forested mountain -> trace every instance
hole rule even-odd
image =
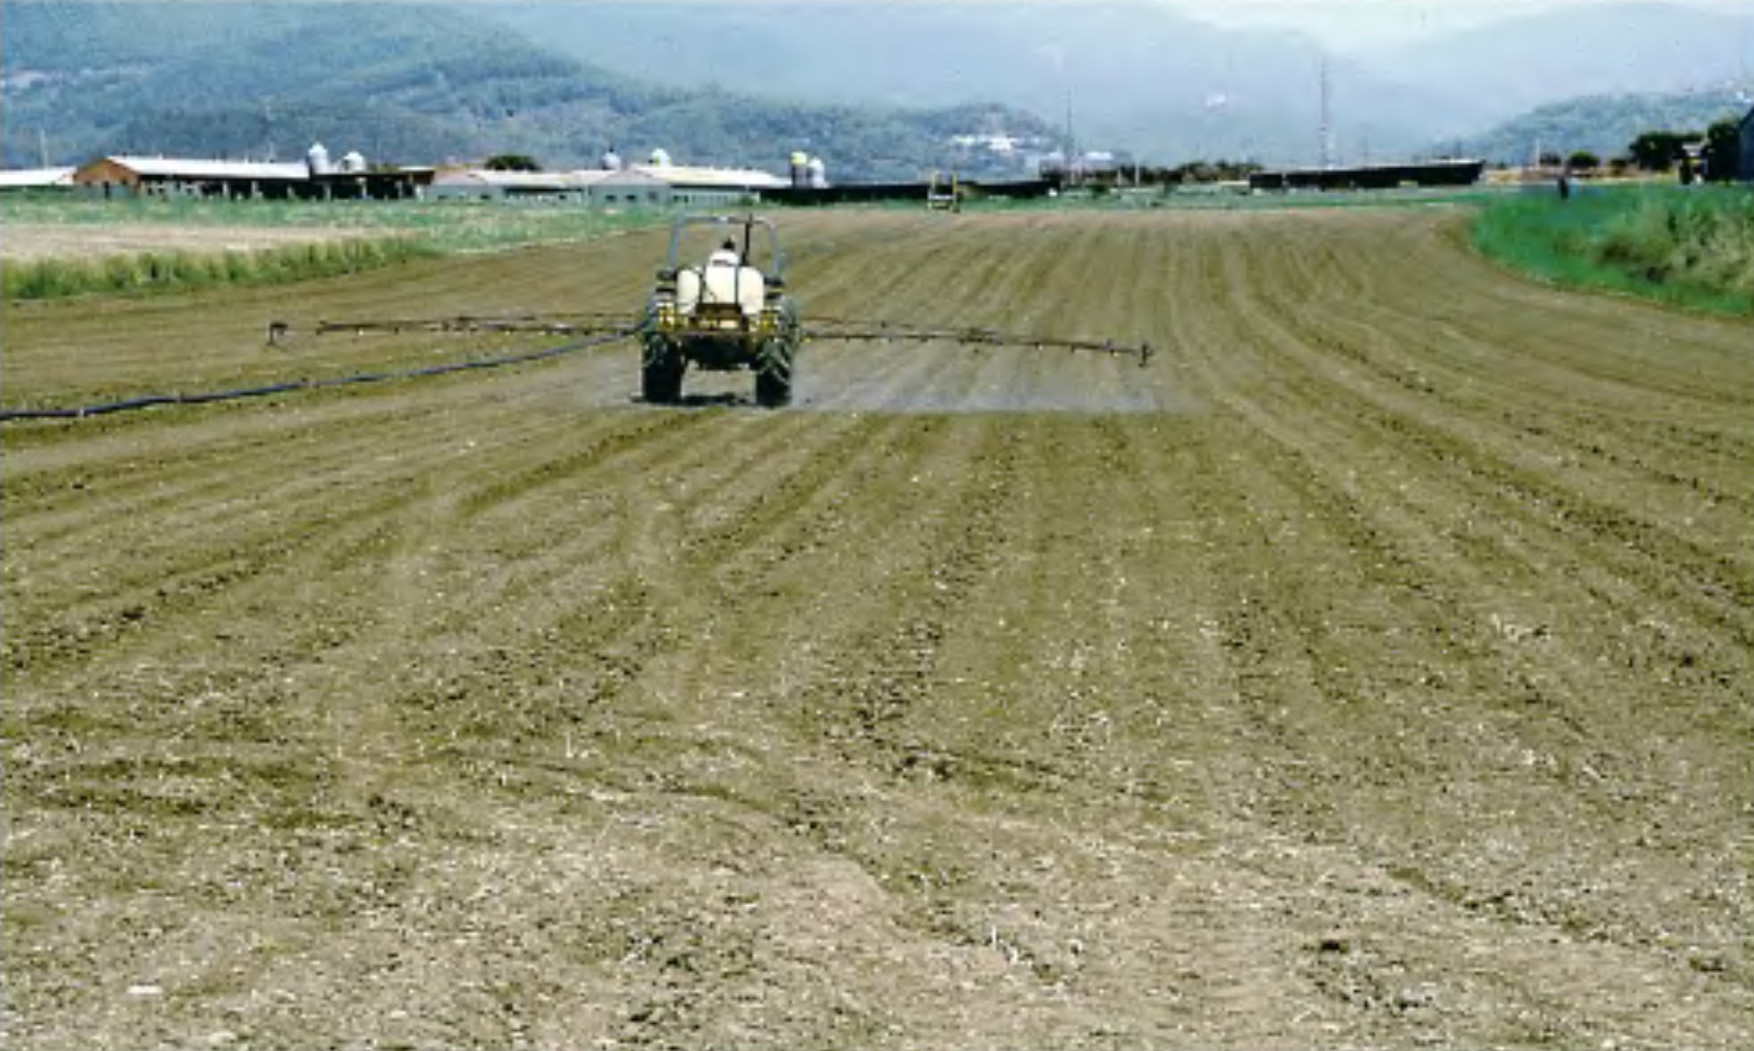
[[[1457,152],[1521,161],[1539,138],[1560,148],[1616,154],[1637,131],[1709,119],[1754,84],[1754,19],[1669,3],[1580,5],[1411,43],[1328,54],[1313,38],[1279,28],[1222,28],[1201,19],[1203,7],[1178,0],[935,0],[931,2],[758,0],[470,0],[445,4],[377,0],[99,3],[82,0],[0,0],[0,56],[5,116],[0,142],[5,164],[76,163],[106,151],[295,158],[313,141],[397,164],[479,160],[493,153],[528,153],[550,168],[589,163],[610,145],[633,158],[661,146],[680,160],[779,168],[795,148],[825,156],[836,179],[910,178],[937,167],[1017,173],[1021,163],[950,147],[951,136],[992,132],[1129,152],[1150,163],[1242,157],[1271,164],[1312,162],[1320,156],[1324,70],[1334,159],[1351,162]],[[1652,103],[1631,96],[1686,87]]]
[[[1064,125],[1068,114],[1081,144],[1122,148],[1163,161],[1243,155],[1271,163],[1311,162],[1319,156],[1323,65],[1326,60],[1330,123],[1337,157],[1351,161],[1454,151],[1455,143],[1535,107],[1582,95],[1712,88],[1754,76],[1754,8],[1713,11],[1678,2],[1599,3],[1526,13],[1538,5],[1494,5],[1503,15],[1489,24],[1391,45],[1336,46],[1287,29],[1307,6],[1286,4],[1281,24],[1264,15],[1248,28],[1220,28],[1212,0],[935,0],[917,3],[865,0],[808,3],[797,0],[508,0],[466,5],[593,64],[678,85],[721,84],[770,96],[915,105],[988,98],[1003,99]]]
[[[1025,134],[1050,134],[1053,129],[1025,113],[978,102],[918,110],[783,103],[730,92],[643,81],[540,48],[471,11],[408,3],[92,3],[63,0],[4,0],[0,56],[5,106],[4,161],[9,166],[82,162],[105,152],[297,159],[312,142],[365,153],[371,160],[411,164],[480,159],[494,152],[526,153],[554,168],[589,163],[611,144],[632,157],[662,146],[679,160],[782,169],[789,151],[803,149],[830,157],[835,175],[912,178],[923,168],[959,160],[946,144],[953,135],[997,127]]]
[[[1612,95],[1589,96],[1542,106],[1462,144],[1463,151],[1496,163],[1528,163],[1537,151],[1565,156],[1585,150],[1603,159],[1626,155],[1631,141],[1647,131],[1704,132],[1713,122],[1739,117],[1754,106],[1754,97],[1738,89],[1660,94]]]
[[[1540,107],[1584,96],[1674,95],[1754,85],[1754,5],[1742,5],[1739,11],[1693,7],[1683,3],[1633,2],[1568,6],[1510,18],[1490,25],[1409,45],[1372,57],[1372,65],[1389,78],[1402,81],[1430,80],[1467,84],[1479,113],[1495,124]]]
[[[1285,31],[1221,29],[1163,3],[1134,0],[1042,0],[1026,3],[961,0],[907,3],[872,0],[802,3],[791,0],[596,0],[590,3],[508,0],[468,6],[583,59],[623,72],[642,71],[676,84],[720,84],[769,96],[844,102],[925,105],[997,97],[1067,126],[1082,146],[1124,149],[1149,158],[1251,157],[1272,162],[1307,160],[1319,149],[1320,84],[1325,57],[1333,99],[1356,119],[1339,130],[1348,145],[1367,138],[1377,150],[1408,150],[1478,126],[1443,84],[1418,88],[1392,83],[1351,62],[1326,55],[1313,39]]]

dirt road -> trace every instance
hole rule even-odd
[[[772,413],[733,403],[749,383],[689,383],[690,408],[639,405],[635,352],[621,347],[508,370],[65,423],[9,425],[4,433],[6,1040],[11,1048],[274,1047],[1742,1047],[1754,1036],[1749,885],[1754,624],[1754,328],[1556,292],[1502,275],[1459,248],[1447,210],[1248,213],[787,216],[805,312],[1151,342],[1153,365],[1061,352],[811,343],[800,358],[800,405]],[[264,291],[10,308],[5,317],[7,406],[391,367],[554,343],[554,336],[311,335],[317,319],[636,307],[662,244],[655,234]],[[286,346],[263,346],[269,319],[293,326]]]

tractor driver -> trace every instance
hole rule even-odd
[[[707,266],[724,265],[735,267],[742,265],[742,261],[735,242],[734,238],[728,238],[708,257]]]

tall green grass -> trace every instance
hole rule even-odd
[[[1552,190],[1489,201],[1474,220],[1473,244],[1491,259],[1557,284],[1643,296],[1694,309],[1736,314],[1754,314],[1754,192],[1738,187],[1586,187],[1565,201]]]
[[[7,299],[39,299],[91,294],[124,294],[291,281],[344,274],[430,256],[502,250],[521,246],[581,241],[664,222],[667,214],[649,210],[608,211],[575,204],[465,201],[341,202],[245,201],[163,198],[105,200],[68,194],[25,194],[0,197],[0,225],[26,224],[70,227],[152,225],[203,227],[224,226],[331,230],[346,236],[311,244],[238,252],[171,251],[88,259],[64,258],[0,263],[0,295]]]
[[[89,294],[107,294],[197,289],[226,285],[259,285],[354,273],[435,254],[435,249],[413,238],[349,239],[256,250],[207,253],[184,251],[153,252],[88,259],[51,258],[0,263],[0,295],[7,299],[30,300]]]

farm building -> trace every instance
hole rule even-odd
[[[595,183],[592,190],[592,201],[604,205],[639,206],[663,206],[673,203],[710,203],[704,200],[695,200],[677,194],[675,186],[663,179],[639,168],[600,172],[602,178]]]
[[[748,199],[759,199],[763,192],[782,189],[791,185],[789,180],[767,172],[749,169],[730,169],[670,164],[668,157],[654,154],[654,163],[632,166],[615,174],[600,185],[606,200],[614,200],[611,195],[642,191],[667,194],[667,202],[701,205],[735,204]]]
[[[614,173],[594,170],[563,172],[545,172],[478,170],[460,170],[439,172],[422,194],[425,199],[442,200],[449,199],[583,201],[589,198],[590,184]]]
[[[1478,183],[1484,171],[1484,161],[1456,160],[1413,164],[1325,168],[1288,169],[1251,173],[1248,179],[1251,190],[1262,191],[1390,189],[1401,187],[1464,186]]]
[[[440,173],[422,196],[434,199],[513,199],[567,201],[607,205],[663,207],[672,204],[709,206],[738,203],[790,185],[784,179],[761,171],[649,164],[613,170],[585,169],[565,172],[461,171]]]
[[[367,170],[363,159],[352,153],[339,169],[329,165],[326,152],[317,145],[304,163],[280,163],[108,155],[76,169],[72,182],[92,193],[107,196],[160,196],[219,197],[231,199],[398,199],[415,197],[421,184],[430,180],[431,172],[419,169]]]
[[[74,168],[58,167],[51,168],[0,170],[0,191],[46,190],[70,188],[73,184]]]

